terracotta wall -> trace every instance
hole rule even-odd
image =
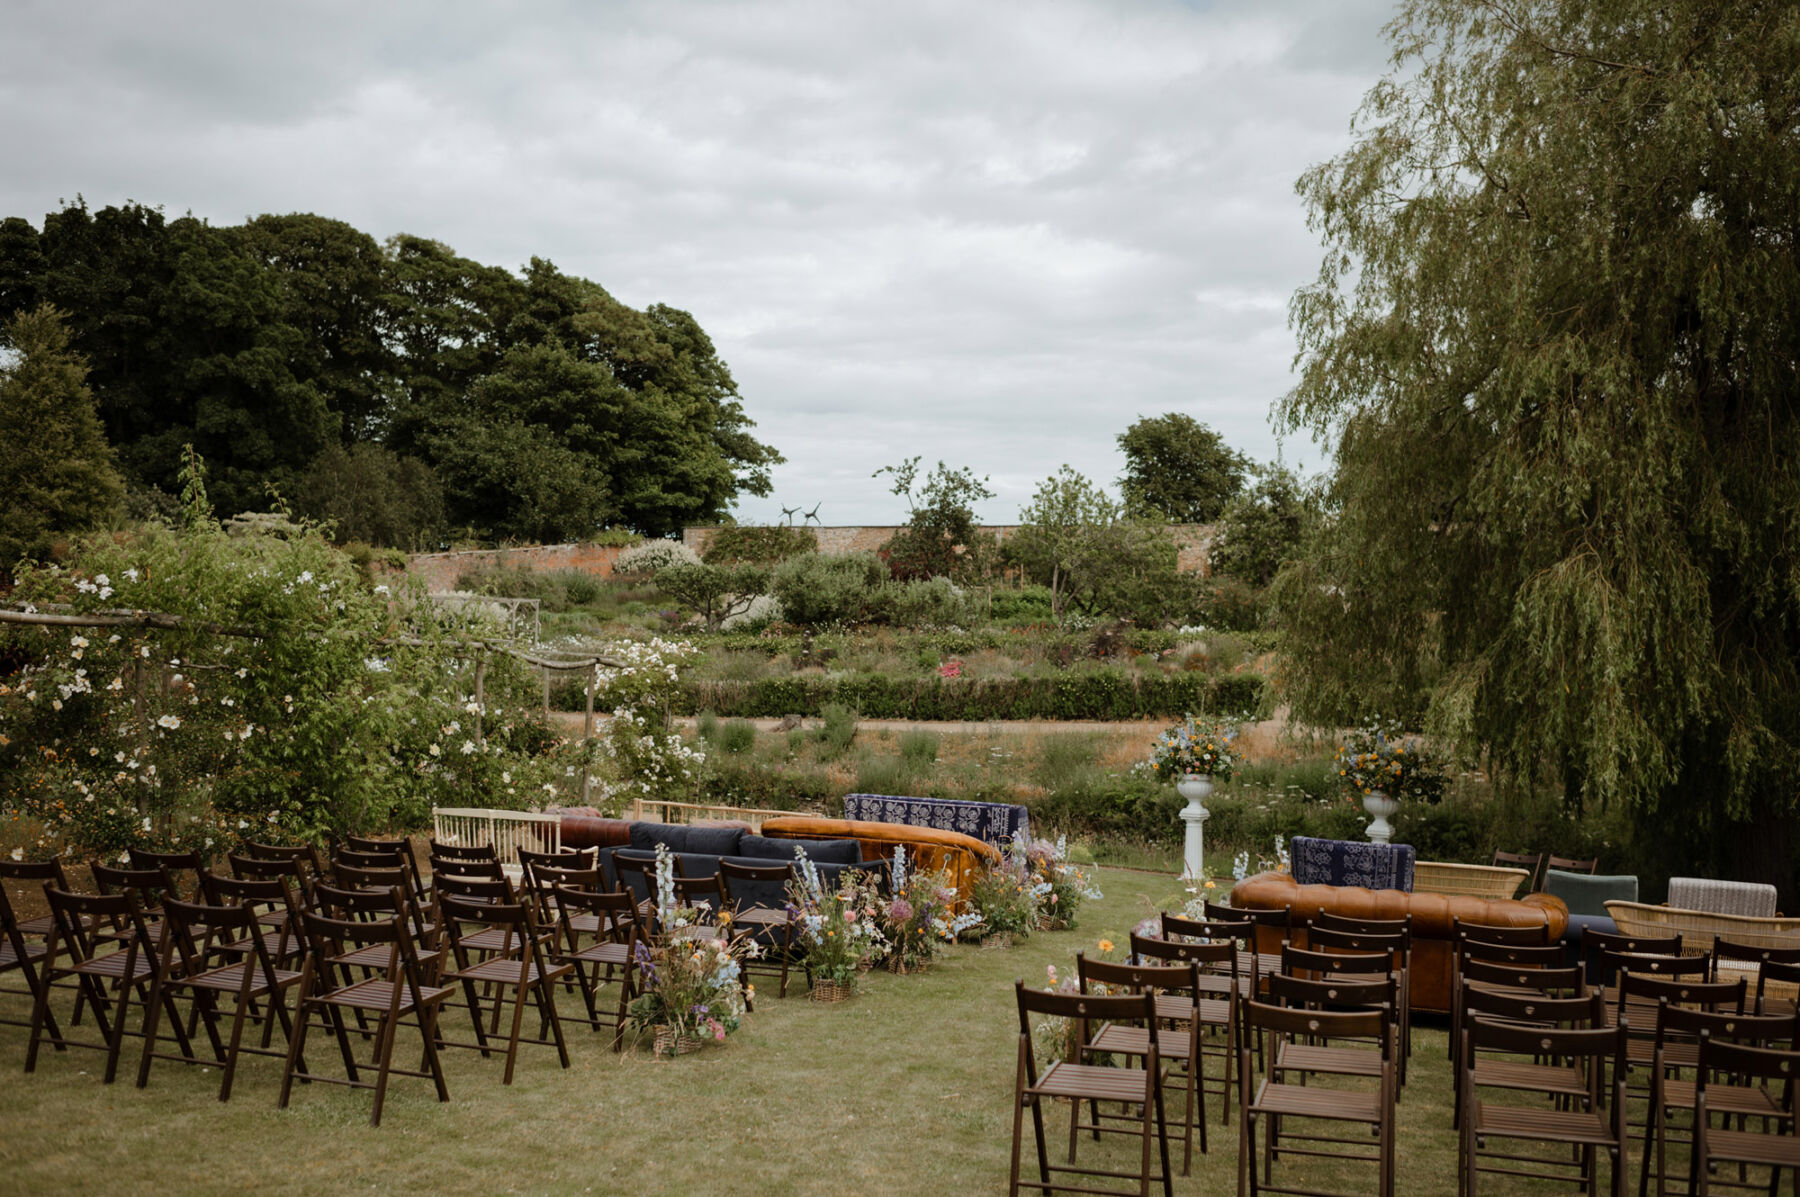
[[[823,553],[838,554],[859,551],[875,552],[898,530],[899,526],[811,526]],[[1204,575],[1210,573],[1207,551],[1216,534],[1215,525],[1171,524],[1168,530],[1178,549],[1180,569]],[[703,553],[715,530],[712,526],[689,526],[683,530],[683,541],[697,553]],[[983,526],[982,531],[996,535],[1002,541],[1018,529],[1016,525]]]

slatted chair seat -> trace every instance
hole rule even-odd
[[[1335,1047],[1323,1045],[1289,1042],[1278,1046],[1273,1072],[1300,1071],[1346,1076],[1377,1077],[1382,1075],[1384,1062],[1378,1053],[1364,1049]]]
[[[21,959],[10,942],[0,941],[0,971],[8,971],[18,967]],[[34,964],[43,961],[47,955],[46,945],[39,943],[26,943],[24,947],[24,960]]]
[[[604,941],[558,958],[574,963],[578,962],[582,963],[616,967],[624,965],[631,957],[630,949],[627,944]]]
[[[1763,1117],[1783,1117],[1778,1094],[1757,1086],[1741,1086],[1713,1083],[1706,1087],[1708,1106],[1714,1113]],[[1665,1079],[1661,1087],[1665,1104],[1670,1107],[1693,1108],[1698,1087],[1693,1080]]]
[[[1775,1167],[1800,1168],[1800,1140],[1790,1136],[1779,1137],[1762,1133],[1714,1129],[1707,1134],[1709,1157],[1734,1162]],[[1709,1104],[1713,1090],[1710,1085],[1708,1089]]]
[[[1380,1094],[1280,1082],[1265,1078],[1258,1087],[1253,1104],[1258,1113],[1347,1121],[1374,1122],[1380,1117],[1382,1099]],[[1379,1076],[1381,1062],[1378,1053],[1365,1051],[1358,1054],[1376,1058],[1377,1068],[1372,1075]],[[1283,1146],[1283,1152],[1295,1149]]]
[[[1144,1084],[1141,1071],[1059,1061],[1051,1064],[1032,1088],[1041,1096],[1088,1099],[1140,1104],[1144,1097]]]
[[[490,959],[445,975],[444,980],[506,983],[513,984],[520,980],[521,968],[518,961],[507,959]],[[558,981],[572,972],[572,965],[542,967],[536,962],[527,962],[524,969],[525,983],[534,985],[541,979]]]
[[[1587,1092],[1586,1079],[1578,1068],[1563,1065],[1541,1064],[1519,1060],[1478,1058],[1474,1066],[1476,1086],[1541,1092],[1580,1097]]]
[[[387,1011],[391,1006],[403,1013],[410,1012],[415,1004],[412,990],[404,980],[392,981],[382,978],[370,978],[309,999],[324,1004],[368,1011]],[[428,1006],[448,995],[452,991],[447,987],[421,985],[418,990],[420,1004]],[[396,987],[400,989],[397,1007],[394,998]]]
[[[390,950],[385,944],[373,944],[328,957],[329,962],[335,965],[357,968],[386,968],[390,958]],[[441,949],[417,950],[416,958],[429,976],[435,976],[443,954]]]
[[[242,988],[245,970],[250,969],[256,974],[261,974],[254,964],[239,963],[222,966],[181,979],[185,986],[210,990],[235,992]],[[297,970],[271,969],[270,975],[279,986],[299,981],[301,974]]]
[[[1518,1138],[1565,1143],[1602,1145],[1614,1142],[1615,1138],[1607,1113],[1601,1111],[1524,1107],[1500,1105],[1477,1098],[1473,1102],[1473,1120],[1477,1138]]]
[[[1146,1054],[1148,1046],[1148,1033],[1141,1027],[1122,1025],[1108,1025],[1093,1036],[1089,1045],[1094,1052],[1109,1052],[1141,1056]],[[1164,1027],[1158,1031],[1158,1040],[1165,1055],[1171,1057],[1188,1055],[1190,1032]]]
[[[101,978],[117,982],[135,984],[149,979],[155,973],[155,965],[148,953],[140,953],[136,959],[132,959],[130,953],[122,949],[99,957],[81,961],[67,971],[73,974]]]

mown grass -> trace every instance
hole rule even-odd
[[[126,1080],[103,1087],[98,1052],[45,1053],[34,1076],[21,1075],[26,1031],[0,1026],[0,1068],[13,1070],[0,1095],[0,1192],[430,1191],[529,1193],[597,1192],[918,1193],[1003,1191],[1006,1185],[1016,1033],[1012,980],[1042,983],[1046,964],[1072,971],[1074,954],[1104,936],[1122,944],[1132,923],[1177,892],[1172,878],[1101,869],[1106,898],[1083,909],[1080,931],[1037,935],[1005,952],[962,946],[925,976],[870,975],[865,993],[844,1006],[825,1006],[765,989],[757,1011],[728,1043],[676,1061],[652,1061],[646,1048],[613,1055],[599,1036],[571,1027],[573,1067],[562,1072],[548,1049],[529,1049],[512,1088],[500,1085],[501,1062],[458,1051],[447,1057],[452,1102],[436,1104],[425,1082],[397,1080],[380,1129],[368,1127],[369,1097],[334,1087],[297,1088],[290,1110],[275,1110],[279,1065],[258,1059],[242,1070],[232,1102],[216,1102],[217,1072],[158,1062],[145,1091]],[[1406,1194],[1453,1193],[1457,1141],[1449,1126],[1449,1076],[1442,1030],[1416,1028],[1412,1078],[1399,1109],[1399,1192]],[[1234,1191],[1238,1118],[1234,1103],[1230,1128],[1211,1123],[1212,1148],[1174,1188],[1185,1195]],[[1367,1173],[1295,1167],[1298,1184],[1368,1191]],[[1124,1143],[1082,1148],[1082,1159],[1126,1158]],[[1492,1179],[1483,1192],[1554,1192]],[[0,1002],[5,1017],[24,1014],[22,999]],[[316,1068],[328,1063],[328,1044],[317,1041]],[[402,1037],[401,1057],[417,1051]]]

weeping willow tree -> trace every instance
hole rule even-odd
[[[1300,342],[1299,382],[1277,411],[1288,431],[1308,430],[1334,449],[1327,521],[1306,555],[1277,579],[1274,606],[1292,652],[1286,676],[1298,715],[1335,722],[1377,712],[1417,719],[1485,759],[1504,786],[1559,786],[1570,804],[1624,804],[1664,869],[1772,881],[1794,911],[1794,821],[1800,789],[1800,260],[1800,7],[1770,0],[1410,0],[1390,27],[1392,70],[1364,100],[1350,150],[1306,173],[1298,186],[1328,250],[1317,280],[1296,294],[1290,314]]]

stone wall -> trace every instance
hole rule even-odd
[[[859,551],[876,552],[901,526],[811,526],[822,553],[839,554]],[[1207,552],[1216,535],[1216,525],[1171,524],[1168,530],[1178,549],[1178,563],[1181,570],[1208,575],[1210,571]],[[711,526],[690,526],[683,529],[683,541],[697,553],[703,553],[716,529]],[[998,537],[1001,542],[1018,529],[1017,525],[983,525],[981,531]]]
[[[417,578],[433,593],[456,590],[457,578],[464,573],[503,565],[541,572],[574,570],[602,577],[611,577],[614,563],[623,550],[619,547],[588,544],[562,544],[545,546],[526,546],[495,550],[476,550],[412,555],[409,559],[408,573]]]

